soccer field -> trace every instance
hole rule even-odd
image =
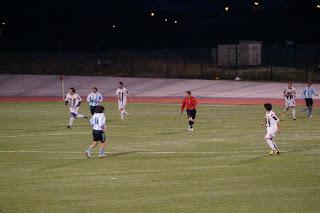
[[[315,111],[315,118],[309,119],[300,113],[296,121],[291,121],[289,113],[281,123],[282,131],[276,139],[282,154],[275,156],[268,156],[269,149],[264,141],[265,128],[260,126],[264,119],[265,112],[262,106],[235,106],[199,105],[194,133],[187,133],[187,115],[180,116],[178,104],[162,104],[132,103],[128,105],[129,118],[121,122],[115,103],[105,103],[108,126],[107,137],[107,158],[97,159],[97,148],[94,154],[94,159],[88,160],[83,153],[91,141],[91,128],[85,119],[76,120],[73,129],[67,129],[68,110],[63,103],[50,102],[34,103],[0,103],[0,170],[1,174],[0,195],[0,212],[151,212],[320,212],[320,127],[319,112]],[[88,114],[88,107],[83,103],[81,111]],[[280,108],[276,107],[275,110],[280,118]]]

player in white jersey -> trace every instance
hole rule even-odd
[[[65,100],[65,104],[69,106],[70,114],[69,123],[67,127],[68,128],[72,128],[73,123],[76,117],[77,118],[87,118],[87,117],[83,115],[78,113],[80,105],[82,100],[81,98],[76,92],[75,88],[71,87],[70,89],[69,87],[69,92],[66,96]]]
[[[125,109],[126,107],[127,102],[128,90],[124,87],[123,82],[119,82],[119,86],[116,91],[116,95],[118,100],[118,106],[120,113],[121,120],[122,119],[124,119],[124,116],[128,115],[128,114]]]
[[[282,117],[284,117],[286,112],[287,112],[290,108],[292,112],[292,116],[293,120],[296,120],[296,116],[295,101],[296,93],[295,88],[293,88],[292,82],[289,82],[288,85],[288,87],[284,90],[283,95],[285,99],[285,108],[283,112],[282,113]]]
[[[92,158],[92,152],[93,150],[97,145],[100,140],[100,147],[99,154],[99,158],[102,158],[106,156],[105,153],[105,146],[106,148],[105,139],[106,123],[106,119],[104,113],[104,107],[99,105],[99,106],[96,107],[96,110],[94,114],[90,120],[90,123],[93,127],[92,133],[93,137],[93,141],[91,145],[88,148],[85,153],[88,159]]]
[[[267,129],[267,133],[265,136],[266,143],[268,144],[271,149],[270,155],[276,154],[280,154],[280,152],[275,142],[275,137],[277,132],[281,130],[280,129],[279,120],[275,114],[272,110],[272,104],[268,103],[265,103],[264,105],[265,111],[266,109],[265,122],[264,126],[265,125]]]
[[[99,93],[97,88],[93,86],[92,91],[87,97],[87,102],[88,102],[90,107],[90,111],[92,115],[95,113],[95,108],[102,103],[103,99],[102,95],[100,94],[102,93]]]

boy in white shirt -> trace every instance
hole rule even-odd
[[[65,101],[65,105],[69,105],[70,114],[69,123],[67,127],[68,129],[72,128],[73,123],[76,117],[77,118],[88,118],[88,117],[78,113],[80,105],[82,100],[80,96],[76,93],[76,91],[74,87],[70,87],[72,88],[69,88],[69,92],[66,96]]]
[[[95,112],[90,120],[90,123],[93,127],[92,133],[93,137],[93,141],[91,145],[88,148],[85,153],[88,159],[91,159],[92,157],[92,153],[93,149],[97,146],[99,141],[100,141],[100,147],[99,154],[99,158],[102,158],[106,156],[105,153],[105,146],[106,148],[105,139],[106,123],[106,119],[104,113],[104,107],[100,105],[96,107]]]
[[[280,154],[280,152],[275,142],[275,137],[277,132],[281,130],[280,129],[279,120],[275,114],[272,110],[272,104],[270,103],[266,103],[265,102],[264,107],[266,111],[265,120],[265,125],[267,128],[267,133],[265,136],[266,143],[268,144],[271,149],[270,153],[268,154],[272,155],[276,154]]]
[[[125,115],[129,115],[128,114],[125,109],[126,107],[127,101],[128,91],[124,86],[123,82],[119,82],[119,87],[117,88],[116,93],[118,101],[118,107],[120,112],[120,116],[123,121]]]

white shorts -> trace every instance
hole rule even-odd
[[[78,113],[79,107],[74,108],[70,107],[69,110],[70,110],[70,114],[76,116]]]
[[[285,107],[287,108],[291,107],[295,107],[295,102],[294,98],[290,99],[285,99]]]
[[[127,100],[123,100],[123,101],[118,100],[118,106],[119,110],[124,109],[126,108]]]
[[[265,139],[270,139],[274,138],[278,129],[273,127],[274,128],[267,128],[267,134],[265,135]]]

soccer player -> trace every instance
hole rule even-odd
[[[314,89],[311,85],[313,84],[309,81],[307,84],[307,85],[303,91],[303,95],[302,93],[304,100],[305,98],[306,108],[302,111],[307,111],[308,115],[308,117],[314,117],[312,116],[313,102],[313,95],[318,96],[318,95]]]
[[[285,108],[283,112],[282,111],[282,116],[284,117],[286,112],[291,108],[292,114],[293,121],[294,120],[296,120],[296,116],[295,101],[296,93],[295,88],[293,88],[292,82],[289,82],[288,85],[288,87],[284,90],[283,95],[285,98]]]
[[[266,111],[265,120],[265,125],[267,128],[267,133],[265,136],[266,143],[268,144],[271,149],[269,155],[280,154],[280,152],[275,142],[275,138],[277,131],[281,131],[280,130],[279,120],[275,114],[272,110],[272,104],[270,103],[266,103],[265,102],[264,107]]]
[[[123,82],[119,82],[119,86],[116,91],[116,93],[118,101],[118,107],[120,112],[120,116],[123,121],[124,117],[124,116],[129,115],[125,110],[127,102],[128,91],[124,86]]]
[[[74,87],[70,87],[69,90],[68,94],[66,96],[65,101],[65,105],[69,105],[70,114],[69,123],[67,127],[68,129],[72,128],[73,123],[76,117],[77,118],[89,118],[83,115],[78,113],[80,105],[82,100],[80,96],[76,93],[76,91]]]
[[[90,111],[92,115],[95,113],[95,108],[102,103],[103,99],[102,95],[100,94],[102,93],[99,93],[97,88],[96,87],[92,87],[92,91],[87,97],[87,102],[88,102],[90,107]]]
[[[99,154],[99,158],[102,158],[106,156],[105,153],[105,146],[106,148],[105,141],[106,121],[106,119],[104,113],[104,107],[100,105],[96,107],[96,110],[94,114],[90,120],[90,123],[93,127],[92,136],[93,134],[93,141],[91,145],[88,148],[85,153],[88,159],[91,159],[92,157],[92,153],[93,149],[97,146],[99,141],[100,141],[100,147]]]
[[[188,131],[193,131],[193,126],[195,121],[197,110],[196,112],[197,103],[197,99],[192,96],[190,91],[186,91],[186,95],[183,101],[182,100],[181,111],[181,115],[186,107],[186,109],[188,117],[189,123]]]

